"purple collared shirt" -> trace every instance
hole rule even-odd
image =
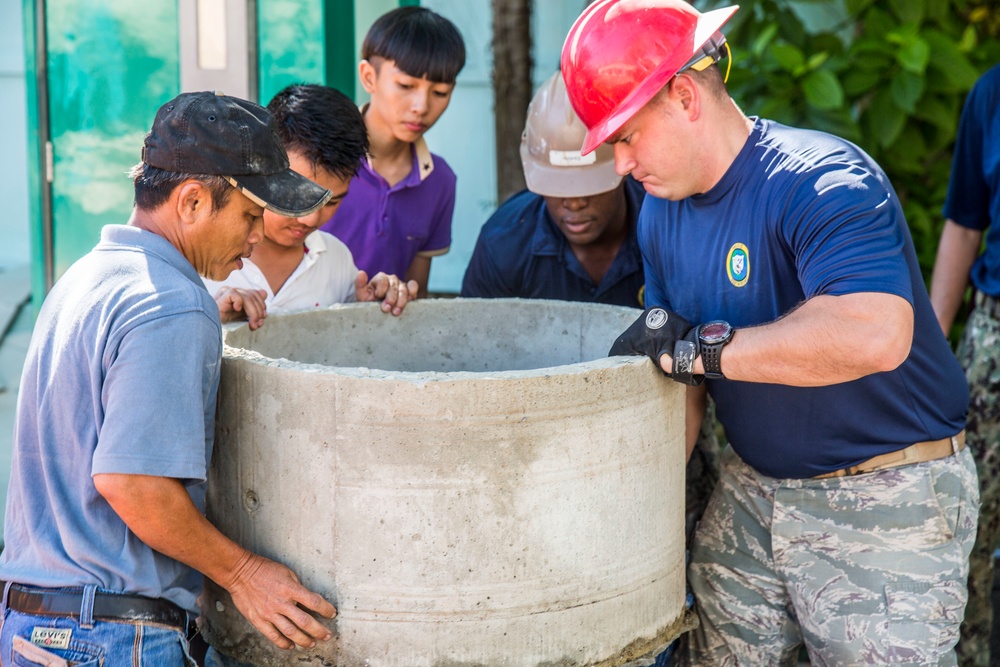
[[[449,250],[451,239],[451,226],[455,200],[456,175],[441,157],[431,154],[422,138],[413,144],[413,168],[408,176],[392,187],[365,160],[350,184],[348,192],[334,216],[320,228],[344,242],[352,252],[357,267],[371,276],[380,271],[403,277],[416,256],[435,256],[444,254]]]

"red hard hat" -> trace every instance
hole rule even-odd
[[[571,104],[589,130],[581,153],[586,155],[616,132],[638,111],[679,71],[685,68],[735,12],[738,5],[701,13],[683,0],[599,0],[588,7],[570,29],[562,50],[561,69]]]

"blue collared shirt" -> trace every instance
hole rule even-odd
[[[46,298],[36,322],[21,380],[14,441],[14,460],[7,502],[4,551],[0,557],[0,579],[47,588],[93,586],[104,590],[166,599],[194,613],[203,578],[197,571],[145,545],[126,525],[94,485],[93,475],[104,473],[178,478],[200,511],[205,507],[205,483],[214,434],[214,419],[222,349],[219,311],[190,262],[165,238],[129,225],[104,226],[101,243],[66,272]]]

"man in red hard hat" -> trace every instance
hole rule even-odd
[[[975,466],[963,438],[969,392],[963,374],[935,320],[898,198],[882,169],[856,145],[824,133],[787,127],[765,119],[745,116],[729,96],[717,62],[727,49],[720,29],[736,10],[735,6],[702,14],[681,0],[600,0],[586,9],[569,32],[562,54],[562,69],[571,103],[588,128],[584,154],[603,142],[613,145],[617,172],[634,176],[647,190],[637,229],[646,275],[646,312],[612,345],[611,354],[647,354],[674,380],[689,385],[689,420],[698,420],[708,391],[732,446],[723,454],[721,478],[693,540],[689,575],[701,625],[692,636],[692,657],[696,665],[792,665],[803,641],[814,664],[955,664],[954,649],[966,601],[966,580],[979,507]]]

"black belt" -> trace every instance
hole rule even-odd
[[[97,592],[94,599],[92,615],[95,619],[155,623],[176,627],[189,636],[191,629],[188,622],[188,614],[177,605],[164,599],[156,599],[143,596]],[[7,607],[23,614],[80,618],[84,592],[80,589],[47,589],[11,584],[7,600]],[[0,581],[0,590],[7,583]]]
[[[976,307],[981,309],[990,316],[993,320],[1000,320],[1000,299],[977,291],[975,298],[975,303]]]

